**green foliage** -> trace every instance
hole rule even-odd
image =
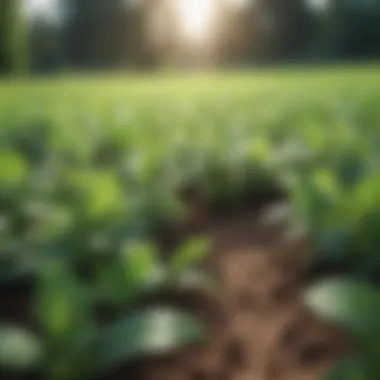
[[[158,265],[158,261],[157,254],[154,247],[150,245],[138,242],[133,243],[127,243],[122,253],[122,259],[123,269],[125,272],[125,276],[128,281],[133,284],[146,282],[151,277]]]
[[[305,298],[307,303],[316,314],[334,323],[343,327],[348,331],[358,344],[359,353],[361,356],[359,361],[353,361],[352,367],[344,362],[333,371],[330,378],[338,380],[348,373],[355,379],[354,373],[360,380],[361,376],[364,380],[377,378],[380,374],[378,364],[380,357],[380,346],[378,338],[380,332],[378,322],[380,315],[380,299],[378,288],[362,281],[353,280],[348,278],[337,278],[335,279],[325,280],[313,286],[307,293]]]
[[[365,371],[363,361],[356,357],[349,357],[336,365],[322,380],[371,380],[367,376]]]
[[[2,369],[21,371],[33,371],[39,368],[42,363],[42,358],[45,353],[43,343],[33,334],[29,331],[23,328],[15,326],[0,324],[0,365]]]
[[[105,2],[101,0],[93,0],[89,2],[74,0],[68,0],[62,5],[68,16],[61,30],[65,44],[65,54],[71,66],[78,67],[97,68],[108,67],[122,67],[128,65],[142,64],[147,47],[148,42],[146,38],[144,16],[143,3],[135,2],[137,7],[129,6],[127,0],[116,0]]]
[[[178,251],[174,253],[172,260],[171,258],[170,269],[174,275],[182,272],[193,265],[198,262],[205,257],[209,250],[210,242],[208,238],[203,237],[199,237],[190,240],[180,247]]]
[[[99,292],[103,300],[107,301],[111,300],[121,307],[136,300],[142,295],[156,292],[161,290],[165,290],[189,288],[208,288],[212,281],[206,274],[194,268],[205,256],[208,251],[209,245],[207,239],[203,238],[195,238],[183,243],[176,251],[172,253],[172,257],[168,262],[164,262],[159,258],[158,253],[154,245],[137,240],[128,242],[124,245],[116,260],[100,267],[97,272],[99,288]]]
[[[378,197],[378,124],[380,120],[377,103],[371,100],[379,98],[378,69],[348,69],[323,75],[281,72],[251,76],[240,73],[227,78],[222,75],[183,78],[169,77],[150,79],[130,77],[128,84],[119,78],[91,79],[66,78],[53,82],[20,83],[11,87],[0,84],[0,278],[2,285],[28,277],[36,287],[34,310],[46,349],[42,367],[56,379],[62,380],[91,378],[95,363],[108,359],[107,365],[142,354],[153,347],[156,341],[140,346],[146,337],[136,335],[118,340],[130,332],[146,334],[142,316],[136,317],[134,306],[142,295],[162,290],[213,286],[212,281],[194,269],[209,250],[210,241],[202,236],[186,242],[165,262],[151,241],[161,224],[180,220],[184,211],[175,192],[182,184],[195,181],[214,199],[234,202],[247,193],[265,193],[275,185],[283,186],[287,192],[298,224],[307,229],[319,250],[321,261],[333,261],[366,278],[379,271],[380,261],[378,257],[380,212]],[[353,307],[340,303],[346,293],[346,284],[328,305],[339,309],[320,309],[326,316],[346,325],[355,334],[358,329],[372,335],[378,328],[367,318],[377,314],[368,306],[376,302],[356,285],[350,291],[356,300]],[[188,340],[174,332],[178,323],[174,323],[166,338],[177,345]],[[95,312],[99,306],[104,306],[111,315],[107,321],[100,320]],[[110,344],[109,357],[100,349]],[[183,320],[173,315],[166,320]]]
[[[2,0],[1,4],[0,23],[0,74],[10,74],[21,73],[25,71],[27,67],[27,57],[26,34],[24,18],[22,12],[22,2],[19,0]]]
[[[138,311],[109,327],[102,330],[99,335],[97,342],[99,349],[99,357],[96,365],[100,371],[103,371],[121,364],[141,357],[155,355],[165,352],[169,352],[184,345],[202,340],[205,335],[203,329],[197,320],[185,313],[169,309],[157,308],[159,309],[148,309],[144,311]]]
[[[14,151],[8,150],[9,151],[0,151],[0,182],[8,187],[12,187],[17,185],[21,185],[26,181],[28,173],[28,163],[21,155]]]
[[[38,359],[45,358],[45,367],[49,372],[50,377],[55,380],[84,379],[91,379],[94,375],[98,375],[146,356],[150,357],[164,353],[170,352],[180,347],[203,340],[205,336],[204,328],[197,319],[186,313],[171,308],[149,308],[142,310],[135,310],[106,325],[102,324],[92,328],[88,326],[63,344],[63,342],[58,342],[54,345],[48,345],[49,351]]]
[[[61,342],[68,341],[76,334],[87,327],[91,321],[90,316],[91,297],[86,290],[70,272],[62,262],[54,262],[45,265],[40,274],[35,304],[35,313],[41,327],[49,340]]]
[[[313,286],[309,291],[306,297],[306,301],[318,314],[344,326],[349,329],[357,337],[363,337],[364,339],[373,338],[378,329],[377,322],[380,315],[380,299],[377,288],[358,280],[354,280],[347,278],[338,278],[324,281]]]
[[[136,242],[127,245],[120,255],[120,261],[110,261],[100,273],[95,284],[90,284],[78,279],[63,261],[55,261],[45,264],[40,274],[34,302],[35,315],[42,331],[46,351],[43,357],[43,369],[49,372],[54,380],[85,379],[100,371],[106,371],[126,361],[130,361],[145,355],[155,355],[198,340],[204,337],[204,332],[200,324],[191,315],[174,310],[158,309],[134,309],[135,302],[144,292],[158,291],[163,287],[167,291],[176,290],[176,283],[172,282],[171,267],[161,266],[151,245],[140,242]],[[107,323],[99,322],[93,312],[95,306],[105,302],[109,311],[114,312],[114,318]],[[182,274],[177,272],[178,279],[182,279]],[[186,266],[183,270],[190,268]]]

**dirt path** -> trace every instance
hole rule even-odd
[[[239,212],[218,216],[197,212],[199,230],[208,234],[213,240],[213,247],[206,264],[207,268],[221,280],[222,286],[215,295],[180,295],[167,302],[182,307],[186,307],[199,314],[209,327],[210,339],[205,345],[185,349],[162,358],[150,359],[121,370],[106,379],[170,380],[319,380],[322,373],[337,359],[344,355],[349,349],[349,343],[342,332],[313,316],[302,304],[300,296],[307,280],[310,248],[304,238],[291,238],[286,218],[275,217],[274,206],[266,203],[265,207],[254,206]]]

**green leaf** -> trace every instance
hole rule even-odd
[[[25,159],[20,155],[16,152],[8,151],[0,151],[0,185],[17,185],[22,183],[26,179],[28,172],[29,168],[27,163]]]
[[[187,269],[191,266],[197,263],[205,257],[209,249],[210,243],[209,239],[206,237],[198,237],[190,240],[181,247],[180,247],[178,251],[174,253],[173,257],[170,264],[171,270],[175,273],[177,273]]]
[[[3,368],[11,370],[34,370],[40,364],[44,351],[43,343],[34,335],[32,333],[21,327],[7,326],[0,325],[0,368]]]
[[[359,358],[348,358],[341,361],[328,372],[323,378],[323,380],[372,380],[366,376],[366,372],[364,364]]]
[[[182,289],[198,289],[200,290],[211,289],[219,285],[209,276],[205,273],[198,270],[192,270],[188,270],[181,274],[180,278],[178,280],[178,287]]]
[[[380,189],[380,181],[379,177],[377,173],[375,173],[366,177],[355,186],[352,192],[351,202],[349,205],[350,209],[353,209],[355,217],[358,219],[362,217],[369,212],[380,212],[380,205],[378,201],[378,196]]]
[[[255,159],[265,160],[271,153],[272,151],[272,147],[270,144],[270,140],[268,139],[264,136],[265,137],[259,137],[252,141],[252,143],[250,149],[250,156]]]
[[[119,185],[115,177],[105,174],[100,176],[94,180],[92,189],[88,189],[89,203],[89,214],[93,217],[101,217],[107,213],[117,211],[120,204],[123,200],[123,195]]]
[[[335,173],[329,170],[323,169],[319,169],[314,172],[313,177],[313,182],[316,187],[325,194],[331,197],[337,196],[341,193],[339,181]]]
[[[52,349],[47,352],[44,370],[49,371],[49,377],[53,380],[82,380],[94,378],[94,362],[96,359],[96,353],[95,348],[97,335],[95,326],[91,326],[88,328],[84,328],[73,336],[66,344],[57,348],[57,346],[52,346]]]
[[[117,176],[113,171],[102,170],[80,171],[69,173],[68,178],[69,183],[72,187],[80,192],[82,196],[80,205],[83,209],[83,211],[88,218],[97,220],[106,217],[114,215],[122,211],[126,201]]]
[[[155,355],[166,353],[184,345],[201,340],[204,336],[204,330],[200,323],[193,317],[185,313],[173,309],[161,308],[156,308],[143,311],[139,311],[129,316],[112,326],[103,329],[98,340],[99,356],[97,363],[99,370],[105,370],[114,367],[123,362],[126,362],[150,355]]]
[[[366,153],[361,151],[356,147],[352,149],[347,148],[341,151],[337,156],[337,162],[335,162],[336,171],[339,176],[341,181],[347,188],[351,188],[362,179],[368,169],[368,165],[366,161],[367,158],[364,158]]]
[[[140,296],[144,292],[149,292],[158,288],[165,282],[167,276],[165,270],[158,261],[156,249],[153,245],[146,243],[145,242],[131,242],[123,246],[120,254],[117,260],[113,260],[98,267],[96,271],[97,275],[98,296],[107,302],[111,301],[113,304],[121,306]]]
[[[378,338],[380,334],[380,327],[378,322],[380,319],[380,296],[377,288],[365,283],[356,280],[340,278],[323,281],[311,288],[306,297],[307,304],[320,316],[340,325],[348,330],[356,341],[359,353],[363,359],[361,368],[353,367],[352,371],[357,370],[357,377],[352,377],[352,380],[370,380],[379,378],[380,374],[380,369],[378,365],[380,361],[380,344]],[[337,369],[336,376],[344,376],[344,371],[351,374],[350,370],[343,365],[342,369]],[[342,379],[351,379],[351,377],[336,377],[337,380]],[[336,378],[332,377],[328,380]]]
[[[126,244],[122,253],[122,264],[125,276],[128,283],[132,283],[135,285],[141,285],[147,282],[154,272],[156,267],[158,266],[157,253],[155,247],[151,244],[140,242],[135,242]]]
[[[37,319],[49,338],[58,341],[64,341],[68,339],[79,330],[88,324],[89,300],[89,296],[83,287],[61,263],[54,263],[45,267],[42,272],[40,277],[36,294],[35,310]]]
[[[351,238],[350,230],[343,227],[336,223],[334,227],[322,228],[318,233],[316,237],[317,239],[317,243],[321,251],[325,254],[320,258],[327,261],[334,262],[338,263],[347,261],[348,257],[348,253],[350,248]]]
[[[377,340],[379,329],[378,321],[380,320],[380,295],[377,288],[360,281],[347,278],[331,278],[333,279],[324,280],[311,287],[305,294],[305,299],[306,303],[314,312],[323,317],[348,329],[353,335],[361,340],[364,344],[368,345],[373,337]]]

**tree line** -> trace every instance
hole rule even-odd
[[[0,73],[23,72],[28,67],[33,71],[41,72],[69,68],[89,70],[131,67],[158,67],[176,62],[176,58],[189,50],[176,34],[176,20],[165,16],[160,29],[153,29],[152,23],[158,10],[162,9],[164,0],[61,0],[59,4],[62,16],[59,22],[42,15],[27,21],[22,10],[22,0],[0,0]],[[311,6],[313,0],[252,0],[241,11],[220,7],[221,16],[215,31],[215,40],[205,49],[213,61],[221,65],[237,64],[246,65],[257,63],[306,62],[342,60],[361,60],[376,59],[380,57],[380,0],[326,0],[326,7]]]

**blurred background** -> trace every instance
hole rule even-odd
[[[375,0],[146,0],[2,0],[0,6],[0,73],[7,73],[28,68],[33,74],[63,70],[85,70],[143,68],[155,69],[159,68],[193,66],[244,66],[264,64],[332,62],[374,60],[380,55],[380,2]]]
[[[150,380],[317,380],[380,379],[380,197],[380,0],[0,0],[0,380],[115,380],[119,379]],[[354,356],[355,360],[339,362],[332,374],[323,375],[340,359]]]

